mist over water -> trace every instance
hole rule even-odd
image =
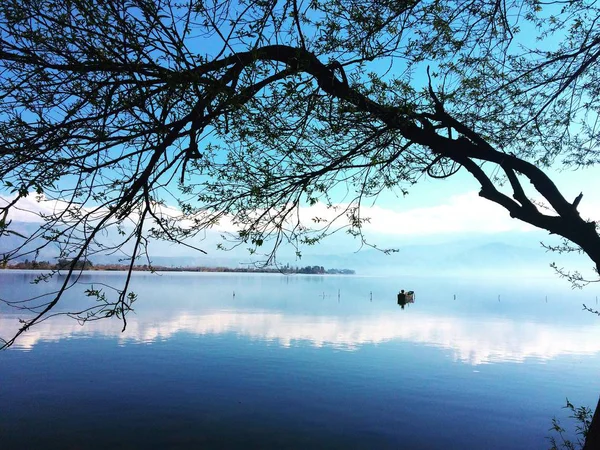
[[[565,396],[574,403],[595,406],[600,358],[600,319],[581,310],[583,302],[595,308],[597,290],[572,291],[564,281],[543,278],[525,280],[411,276],[383,277],[168,273],[160,276],[135,272],[132,287],[140,297],[124,333],[118,320],[102,320],[81,326],[74,320],[58,316],[31,329],[9,350],[0,354],[0,397],[7,406],[0,431],[7,448],[17,448],[25,434],[32,446],[43,443],[44,448],[104,448],[111,446],[150,448],[187,448],[200,445],[245,448],[285,447],[360,448],[546,448],[552,416],[562,416]],[[36,276],[30,272],[0,271],[0,297],[17,299],[52,287],[56,280],[42,286],[28,283]],[[124,274],[92,272],[81,277],[87,285],[70,290],[63,307],[64,312],[93,301],[81,293],[87,286],[122,282]],[[4,338],[18,326],[18,313],[0,307],[0,329]],[[396,296],[400,289],[415,290],[415,302],[400,308]]]

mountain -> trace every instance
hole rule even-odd
[[[396,274],[411,275],[455,275],[460,276],[477,274],[511,276],[551,276],[555,273],[548,265],[556,261],[559,266],[574,270],[589,270],[591,265],[586,256],[573,254],[563,255],[548,252],[540,246],[536,247],[517,246],[501,242],[473,243],[459,240],[439,244],[399,246],[396,252],[387,255],[379,251],[370,249],[354,253],[327,255],[315,255],[303,259],[304,263],[311,264],[318,262],[325,267],[345,267],[353,269],[363,275],[392,275]]]
[[[39,251],[37,258],[39,260],[53,260],[58,254],[58,250],[55,244],[49,243],[41,238],[37,238],[25,245],[19,253],[21,254],[35,250],[36,247],[43,244],[47,244],[44,248]],[[7,253],[24,244],[25,240],[20,236],[11,233],[0,236],[0,255]],[[31,222],[10,222],[9,230],[20,234],[27,237],[33,235],[39,228],[39,224]],[[35,259],[35,253],[18,258],[18,260]]]
[[[568,269],[589,270],[591,265],[585,255],[548,253],[538,242],[549,239],[544,233],[524,233],[507,233],[468,235],[442,235],[398,238],[393,236],[375,236],[373,240],[396,251],[387,254],[369,247],[353,252],[347,249],[359,248],[356,241],[341,235],[320,244],[302,249],[303,258],[297,258],[292,248],[283,246],[278,253],[278,264],[296,267],[318,265],[326,268],[353,269],[360,275],[394,275],[398,274],[427,275],[437,275],[501,274],[506,276],[553,275],[553,271],[548,265],[555,260],[558,265]],[[245,248],[240,247],[228,252],[215,250],[220,238],[218,232],[207,232],[203,240],[195,239],[192,244],[208,251],[207,255],[182,246],[164,242],[152,242],[149,248],[152,264],[162,266],[242,267],[265,259],[260,256],[250,256]],[[14,235],[0,237],[0,255],[22,243],[22,238]],[[97,254],[90,258],[94,264],[118,264],[122,256],[111,254]],[[14,222],[10,228],[26,235],[38,230],[38,224],[26,222]],[[36,259],[54,261],[59,252],[56,244],[50,244],[40,252]],[[19,259],[33,259],[33,255],[27,255]],[[37,239],[29,248],[44,241]],[[110,234],[103,239],[115,239]],[[138,264],[144,264],[145,260],[140,260]]]

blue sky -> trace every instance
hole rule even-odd
[[[448,179],[440,180],[424,178],[417,184],[408,188],[410,195],[398,197],[389,191],[378,196],[375,207],[365,204],[364,215],[372,218],[371,223],[365,226],[365,232],[374,236],[385,237],[384,240],[419,238],[440,235],[462,235],[466,233],[476,233],[489,234],[492,240],[494,233],[512,232],[517,233],[531,233],[533,228],[511,218],[505,210],[477,196],[478,184],[472,176],[463,169],[457,174]],[[547,172],[568,200],[574,199],[581,191],[585,194],[579,208],[583,216],[600,220],[600,179],[595,168],[573,171],[565,171],[551,170]],[[221,48],[220,38],[214,35],[210,40],[202,39],[202,51],[218,52]],[[48,204],[36,204],[31,196],[22,203],[28,208],[35,210],[48,210],[58,205]],[[16,220],[32,221],[36,218],[16,210],[11,217]],[[378,64],[374,63],[370,68],[385,72],[389,69],[387,63],[383,61]],[[536,199],[536,192],[529,190],[529,195]],[[396,64],[394,72],[402,69],[402,65]],[[310,218],[312,211],[306,210],[306,217]],[[526,27],[520,36],[528,35]],[[228,226],[225,222],[221,227],[228,230]],[[427,78],[420,75],[421,82]]]
[[[382,247],[409,242],[435,242],[437,236],[440,240],[459,238],[472,234],[487,236],[490,242],[513,235],[520,244],[529,242],[533,246],[538,245],[540,237],[548,234],[511,217],[503,208],[477,196],[478,186],[470,174],[463,170],[453,177],[443,180],[425,179],[410,188],[410,195],[397,197],[391,193],[382,194],[374,206],[365,205],[363,214],[372,220],[364,229],[367,238]],[[594,176],[595,169],[582,169],[577,171],[561,172],[551,171],[550,175],[568,199],[572,199],[583,190],[584,196],[579,208],[583,217],[598,219],[600,215],[600,180]],[[330,238],[315,248],[305,248],[309,253],[356,251],[360,246],[359,242],[345,238],[342,230],[337,237]],[[54,202],[37,202],[35,196],[31,195],[20,203],[22,208],[37,211],[49,212],[61,205]],[[302,210],[307,220],[316,215],[323,216],[328,213],[320,203],[312,208]],[[37,217],[22,211],[14,211],[10,217],[17,221],[38,221]],[[216,231],[235,231],[232,226],[223,221]],[[171,248],[170,254],[190,254],[186,249]]]

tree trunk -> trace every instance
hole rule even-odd
[[[587,434],[583,450],[596,450],[600,449],[600,397],[593,416],[591,424]]]

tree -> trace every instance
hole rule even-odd
[[[595,222],[581,217],[577,209],[582,197],[567,200],[544,171],[553,164],[571,167],[593,166],[599,162],[598,137],[600,35],[595,26],[600,13],[594,1],[484,0],[219,0],[176,2],[169,0],[70,0],[59,3],[47,0],[6,0],[0,7],[0,174],[6,199],[0,208],[0,235],[22,239],[4,258],[4,263],[55,244],[62,258],[72,261],[62,286],[43,306],[36,304],[18,335],[48,315],[77,275],[77,262],[108,251],[125,251],[130,268],[143,256],[151,239],[162,239],[187,245],[186,240],[227,218],[240,230],[233,245],[249,245],[252,252],[264,251],[267,263],[272,263],[279,244],[312,245],[337,228],[339,222],[317,216],[310,225],[299,218],[299,207],[322,202],[351,234],[363,240],[361,205],[388,189],[402,194],[422,177],[446,178],[464,169],[479,183],[481,196],[504,207],[511,216],[564,238],[563,244],[552,249],[584,252],[600,269],[600,239]],[[26,237],[10,227],[10,213],[26,195],[36,195],[55,205],[38,231]],[[125,321],[133,299],[128,277],[115,298],[80,314],[80,320],[114,315]],[[574,281],[586,282],[579,273],[566,273]],[[120,239],[100,239],[114,229]]]

